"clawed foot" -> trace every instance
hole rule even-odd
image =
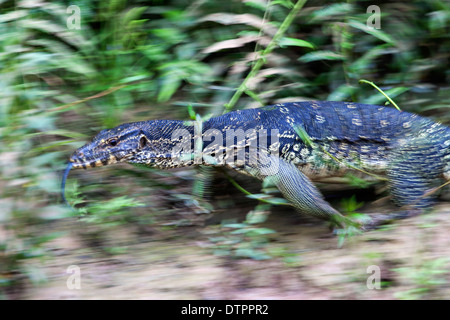
[[[364,223],[363,222],[362,229],[366,231],[377,229],[382,226],[389,224],[395,221],[395,220],[399,220],[413,217],[422,214],[423,210],[412,208],[414,209],[409,209],[397,212],[389,213],[377,213],[367,214],[371,219]]]

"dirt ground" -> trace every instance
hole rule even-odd
[[[38,285],[28,285],[20,296],[25,299],[450,299],[450,206],[443,201],[432,213],[396,222],[380,230],[370,231],[347,240],[341,249],[337,245],[337,237],[321,222],[299,219],[294,214],[272,213],[263,226],[277,231],[267,245],[272,248],[281,248],[295,258],[295,263],[288,263],[280,257],[264,260],[241,259],[214,255],[208,240],[217,226],[178,228],[171,232],[157,231],[149,235],[133,238],[125,231],[114,235],[124,252],[109,256],[102,255],[93,247],[80,239],[78,229],[86,226],[72,218],[59,227],[66,234],[50,243],[51,257],[39,263],[48,280]],[[80,289],[69,289],[67,283],[71,274],[66,271],[71,264],[80,268]],[[368,289],[368,279],[372,274],[370,265],[380,269],[381,289]]]

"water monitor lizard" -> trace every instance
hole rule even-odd
[[[314,186],[313,181],[334,176],[342,176],[350,172],[362,174],[383,176],[388,180],[392,198],[398,205],[419,208],[427,208],[433,204],[436,194],[427,194],[427,191],[450,179],[450,128],[418,115],[382,106],[343,102],[311,101],[281,104],[254,109],[239,110],[215,117],[201,123],[189,123],[178,120],[154,120],[122,124],[112,129],[103,130],[89,143],[78,149],[71,157],[63,181],[63,185],[70,168],[88,168],[122,162],[145,164],[163,169],[199,164],[206,165],[224,166],[260,179],[271,179],[283,195],[300,212],[328,220],[343,226],[349,221],[325,201],[319,190]]]

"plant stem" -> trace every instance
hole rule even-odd
[[[254,78],[266,61],[266,56],[270,54],[278,45],[279,42],[291,24],[306,2],[308,0],[298,0],[275,34],[271,41],[268,45],[265,50],[263,50],[256,62],[249,73],[230,100],[228,104],[225,105],[225,109],[224,114],[232,110],[241,96],[247,89],[247,83],[253,78]]]
[[[227,178],[232,184],[235,187],[240,191],[245,194],[249,196],[253,196],[253,194],[245,189],[241,186],[231,177],[225,172],[224,173]],[[272,201],[260,198],[257,199],[257,200],[264,203],[271,204],[273,205],[274,203]],[[277,205],[283,205],[292,206],[290,203],[277,203]]]
[[[76,101],[69,103],[47,110],[45,111],[48,112],[57,112],[65,110],[70,108],[81,103],[87,102],[87,101],[101,97],[112,93],[127,86],[128,85],[120,85],[113,87],[96,94]]]
[[[376,85],[372,82],[367,80],[362,79],[358,81],[360,82],[358,83],[364,83],[369,84],[371,85],[387,98],[388,100],[397,110],[402,111],[394,101],[382,90]]]

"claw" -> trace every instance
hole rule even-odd
[[[419,215],[423,213],[423,210],[413,208],[406,210],[392,213],[382,214],[370,214],[371,220],[363,225],[363,228],[367,231],[374,230],[379,228],[384,225],[392,223],[393,221],[410,218]]]

